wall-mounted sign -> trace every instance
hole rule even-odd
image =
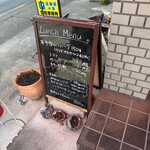
[[[92,101],[93,93],[93,84],[94,74],[98,44],[99,36],[99,23],[92,21],[87,21],[71,19],[51,17],[43,17],[39,16],[33,18],[36,38],[37,45],[41,70],[44,81],[45,92],[45,96],[56,100],[60,100],[71,105],[84,109],[85,111],[90,110]]]
[[[48,16],[61,17],[61,13],[60,4],[59,0],[36,0],[36,4],[38,13],[39,15]]]

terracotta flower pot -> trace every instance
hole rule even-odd
[[[24,86],[18,85],[17,82],[16,82],[21,74],[22,73],[27,73],[33,71],[30,69],[28,70],[26,70],[22,71],[18,76],[17,74],[15,78],[14,79],[14,83],[15,87],[19,90],[20,93],[31,100],[36,100],[40,98],[42,96],[43,92],[43,85],[41,76],[40,79],[36,82],[30,85]],[[33,69],[34,70],[40,74],[41,74],[40,71],[41,70]]]
[[[4,110],[2,106],[0,104],[0,118],[3,114]]]

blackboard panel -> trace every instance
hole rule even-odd
[[[94,39],[96,39],[94,34],[96,33],[95,28],[96,27],[98,33],[99,24],[85,21],[74,20],[69,22],[68,19],[56,19],[53,22],[53,18],[46,18],[46,22],[43,18],[35,22],[34,21],[35,28],[37,32],[37,43],[40,57],[41,61],[41,65],[40,63],[42,69],[45,86],[45,91],[46,95],[48,95],[80,107],[84,109],[88,109],[89,102],[89,96],[91,100],[91,96],[90,91],[92,86],[91,84],[93,79],[94,69],[92,69],[92,66],[95,62],[93,57],[95,52],[94,51],[94,43],[95,43]],[[36,18],[33,19],[36,20]]]

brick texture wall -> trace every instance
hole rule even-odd
[[[116,91],[144,99],[145,99],[150,89],[150,0],[126,0],[121,2],[114,2],[113,7],[112,22],[110,30],[110,37],[107,56],[104,83],[104,88],[110,89]]]

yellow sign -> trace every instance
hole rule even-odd
[[[60,6],[59,0],[36,0],[36,4],[38,12],[39,15],[48,16],[62,17],[61,16],[60,8],[59,4]]]

